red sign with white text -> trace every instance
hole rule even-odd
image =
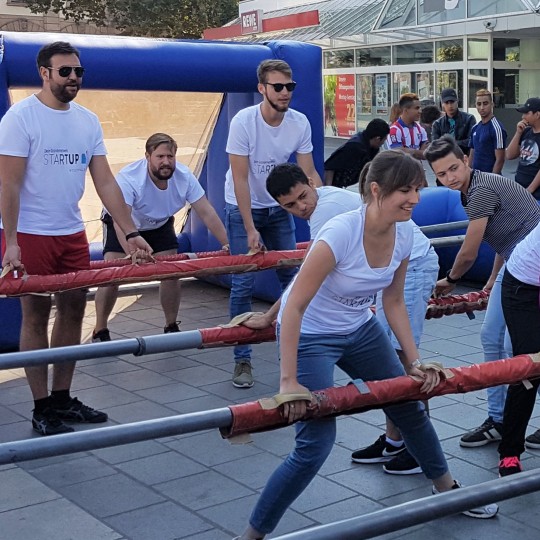
[[[337,80],[335,102],[335,107],[337,130],[338,137],[350,137],[356,133],[356,118],[355,95],[355,76],[352,74],[337,75]]]

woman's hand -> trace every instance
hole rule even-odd
[[[440,380],[440,376],[437,370],[429,368],[425,368],[421,365],[419,366],[410,366],[406,369],[407,375],[417,377],[422,379],[423,383],[421,387],[421,392],[429,393],[439,384]]]
[[[300,419],[305,415],[310,403],[306,400],[297,400],[295,401],[287,402],[283,404],[283,417],[290,423]],[[280,386],[280,394],[309,394],[310,391],[305,387],[296,381],[289,382],[282,382]]]

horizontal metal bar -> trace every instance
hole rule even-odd
[[[445,247],[457,245],[461,245],[465,239],[465,235],[454,236],[437,238],[430,239],[431,245],[435,248]]]
[[[540,470],[537,469],[471,486],[451,491],[435,496],[419,499],[354,518],[314,527],[276,537],[275,540],[361,540],[368,539],[447,516],[472,508],[534,492],[540,490]]]
[[[199,330],[192,330],[183,332],[118,340],[114,340],[109,342],[91,343],[47,349],[34,350],[0,354],[0,369],[10,369],[23,366],[33,366],[56,363],[77,361],[126,354],[134,354],[135,356],[202,347],[202,337]]]
[[[0,464],[5,464],[54,456],[126,444],[169,436],[172,436],[215,428],[229,427],[232,421],[232,414],[229,408],[222,408],[206,411],[198,412],[151,420],[52,436],[4,443],[0,444]]]
[[[443,223],[431,225],[422,226],[420,227],[421,231],[426,234],[449,231],[459,229],[468,228],[469,220],[462,220],[462,221]]]

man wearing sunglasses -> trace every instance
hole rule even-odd
[[[262,103],[242,110],[231,121],[226,151],[229,155],[230,167],[226,175],[225,191],[226,211],[226,227],[230,245],[231,254],[243,254],[264,248],[271,250],[286,250],[295,249],[296,243],[293,217],[282,209],[266,190],[266,177],[277,164],[287,162],[294,153],[298,164],[317,186],[323,185],[315,168],[312,156],[311,128],[305,115],[288,107],[296,84],[292,79],[292,70],[286,62],[279,60],[265,60],[257,67],[258,90],[262,97]],[[250,311],[254,278],[254,273],[232,275],[230,310],[231,317]],[[234,352],[235,368],[232,382],[235,387],[248,388],[253,386],[251,363],[251,347],[244,345],[235,347]],[[284,269],[276,271],[283,291],[295,274],[295,269]]]
[[[41,90],[11,107],[0,122],[0,213],[2,217],[2,266],[22,274],[23,269],[30,274],[44,275],[73,272],[89,268],[89,251],[83,222],[78,204],[84,191],[86,170],[90,171],[97,193],[125,235],[129,252],[145,258],[152,250],[137,230],[107,161],[102,131],[96,115],[72,101],[80,90],[84,68],[80,65],[79,51],[66,42],[56,42],[41,48],[37,57],[37,64],[42,83]],[[74,429],[63,422],[101,423],[107,420],[107,414],[89,407],[70,394],[75,362],[54,364],[51,396],[48,391],[48,365],[24,368],[34,401],[32,423],[34,430],[44,436],[70,432]],[[80,343],[87,290],[75,290],[55,294],[56,315],[50,343],[51,347],[67,346]],[[51,308],[50,295],[28,295],[21,298],[23,318],[20,341],[20,350],[43,349],[49,347],[48,324]]]

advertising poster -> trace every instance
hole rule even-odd
[[[337,129],[337,135],[340,137],[349,137],[355,134],[356,119],[355,102],[355,74],[345,74],[343,75],[337,75],[337,82],[335,94],[335,117]]]
[[[376,74],[375,77],[375,85],[376,107],[376,115],[388,115],[388,109],[389,105],[388,98],[388,74]]]
[[[411,73],[398,73],[394,75],[396,76],[397,87],[398,97],[406,93],[410,93],[412,88],[411,83]]]
[[[359,89],[360,114],[365,115],[372,115],[372,102],[373,98],[372,85],[372,75],[357,75],[357,85]]]
[[[323,80],[324,114],[324,136],[334,137],[337,136],[336,111],[335,103],[336,101],[337,76],[335,75],[324,75]]]
[[[416,73],[416,80],[417,94],[421,101],[426,100],[433,100],[433,91],[432,93],[430,74],[429,72],[422,72],[420,73]]]

